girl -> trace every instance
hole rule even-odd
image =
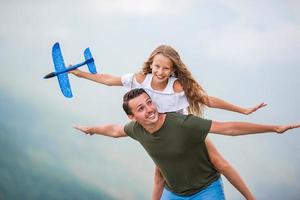
[[[119,77],[106,74],[91,74],[77,69],[70,72],[78,77],[87,79],[110,86],[125,86],[131,89],[140,87],[145,89],[146,91],[156,103],[159,110],[161,113],[175,111],[185,113],[185,114],[190,113],[200,116],[202,115],[204,106],[215,108],[223,109],[244,114],[250,114],[267,105],[264,102],[252,108],[243,108],[229,103],[216,97],[208,96],[202,87],[195,81],[190,72],[182,61],[179,55],[172,47],[165,45],[161,45],[152,52],[140,72],[133,74],[127,74],[122,77]],[[236,170],[222,157],[209,139],[208,137],[205,141],[210,159],[215,168],[228,179],[228,180],[246,199],[251,200],[255,199],[250,191]],[[158,168],[156,166],[154,178],[154,186],[152,196],[152,200],[160,199],[164,186],[164,180]]]

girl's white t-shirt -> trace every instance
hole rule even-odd
[[[189,105],[185,94],[184,91],[177,93],[173,90],[173,85],[177,78],[173,77],[169,77],[168,83],[166,87],[163,91],[154,90],[151,86],[151,83],[153,76],[152,74],[147,74],[145,79],[141,84],[137,82],[133,73],[128,73],[121,77],[122,84],[130,90],[130,89],[141,88],[145,89],[145,90],[156,104],[159,112],[161,113],[170,112],[178,112],[187,113],[187,108]]]

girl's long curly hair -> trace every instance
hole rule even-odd
[[[168,58],[172,61],[173,65],[174,72],[174,76],[178,79],[182,86],[188,101],[189,105],[188,111],[193,114],[197,116],[202,116],[204,107],[205,106],[205,102],[207,95],[203,88],[198,84],[192,76],[191,72],[188,70],[186,66],[182,61],[177,51],[170,46],[166,45],[162,45],[158,47],[150,54],[150,55],[146,62],[144,64],[142,69],[142,73],[145,74],[152,73],[150,66],[153,62],[154,57],[159,54],[160,54]]]

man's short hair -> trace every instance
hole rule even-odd
[[[123,109],[126,113],[128,115],[133,115],[132,111],[129,105],[129,101],[132,99],[137,97],[144,93],[145,93],[150,97],[145,90],[141,88],[136,88],[138,89],[133,89],[127,92],[123,97]]]

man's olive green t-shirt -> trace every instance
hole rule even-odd
[[[139,142],[145,149],[155,163],[159,168],[166,181],[166,185],[169,190],[177,194],[184,195],[190,195],[202,190],[211,183],[220,177],[219,173],[213,167],[209,159],[205,143],[205,139],[211,127],[211,120],[204,119],[191,115],[183,115],[175,112],[173,113],[166,113],[166,118],[161,128],[154,133],[150,133],[143,128],[138,122],[131,122],[125,125],[124,130],[126,134]]]

